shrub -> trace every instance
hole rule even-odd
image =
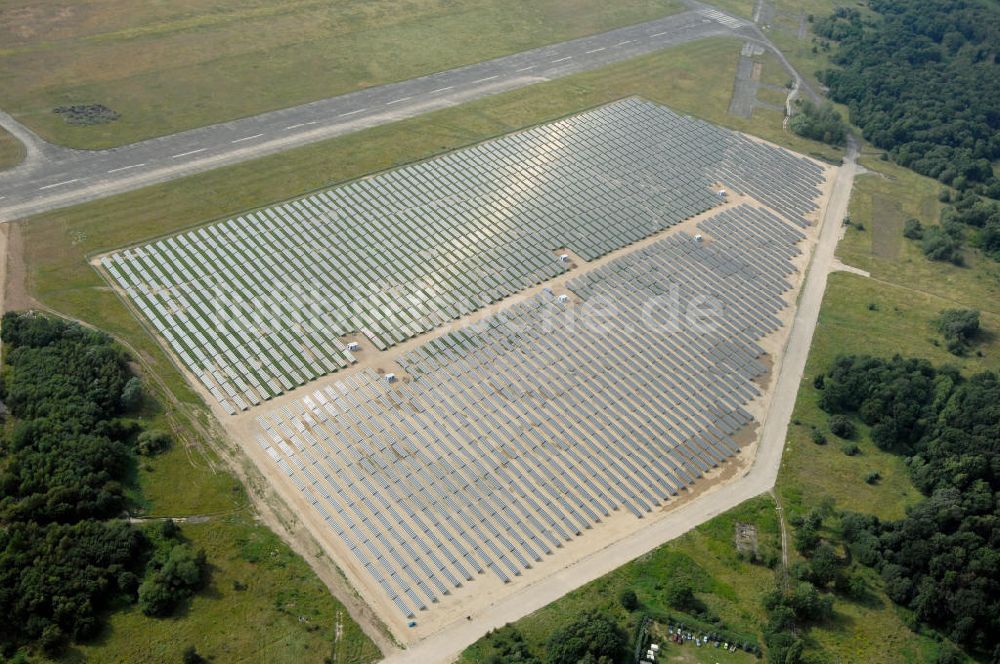
[[[153,456],[166,450],[171,445],[171,437],[167,432],[160,430],[148,430],[139,434],[136,441],[137,451],[141,454],[147,456]]]
[[[980,311],[973,309],[948,309],[941,312],[934,324],[936,328],[945,338],[948,350],[955,355],[962,355],[967,349],[970,342],[978,335],[980,328]]]
[[[821,430],[817,428],[813,428],[810,433],[811,439],[814,443],[818,445],[822,445],[826,444],[827,440],[825,434]]]
[[[636,593],[631,589],[624,589],[619,596],[619,600],[623,608],[629,611],[635,610],[639,605],[638,599]]]
[[[687,611],[700,609],[699,603],[689,582],[685,580],[677,578],[673,578],[669,582],[665,590],[665,598],[667,603],[671,606],[682,611]]]
[[[919,220],[914,218],[912,218],[905,221],[903,233],[904,237],[914,240],[919,240],[923,238],[924,231],[923,226]]]
[[[961,253],[961,244],[958,239],[948,234],[939,227],[933,226],[925,230],[921,244],[921,249],[927,258],[934,261],[949,262],[959,266],[964,263]]]
[[[579,616],[575,621],[552,633],[547,643],[548,664],[577,664],[582,661],[600,662],[603,657],[612,662],[619,660],[626,644],[626,635],[615,620],[607,614],[596,611],[588,611]]]
[[[125,384],[122,390],[121,397],[121,406],[124,411],[133,411],[137,410],[141,407],[143,400],[143,392],[141,380],[133,375]]]
[[[858,445],[854,443],[847,443],[841,447],[844,454],[848,456],[855,456],[860,453],[860,449]]]
[[[182,659],[183,664],[204,664],[207,660],[197,652],[196,646],[187,646],[183,652]]]
[[[202,585],[205,565],[205,555],[203,551],[195,552],[191,545],[179,544],[172,548],[160,567],[146,578],[140,586],[138,596],[140,608],[144,614],[151,616],[168,616],[180,601],[191,596]]]
[[[865,482],[870,485],[876,484],[881,478],[879,471],[870,471],[865,478]]]
[[[850,439],[854,437],[856,432],[853,422],[847,416],[839,414],[835,414],[830,417],[828,423],[831,433],[843,439]]]

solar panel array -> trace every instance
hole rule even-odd
[[[403,355],[399,362],[409,380],[390,383],[369,368],[323,384],[310,395],[257,417],[257,441],[302,493],[404,616],[410,617],[485,572],[507,582],[619,509],[642,517],[738,450],[733,434],[753,420],[744,407],[760,392],[753,379],[762,374],[760,338],[778,329],[802,232],[767,211],[744,205],[720,212],[700,224],[705,242],[681,232],[629,253],[567,282],[578,302],[547,290],[482,321],[439,337]],[[603,298],[600,325],[579,314]],[[705,321],[705,302],[713,304],[712,317]],[[647,306],[651,302],[674,302],[676,306]]]
[[[363,333],[381,350],[566,271],[553,252],[565,246],[589,261],[718,205],[712,183],[743,191],[799,222],[814,206],[823,171],[810,160],[638,99],[629,99],[432,159],[103,257],[102,266],[180,358],[230,414],[243,410],[318,377],[349,366],[355,359],[344,343],[344,336]]]

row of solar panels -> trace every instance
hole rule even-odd
[[[779,326],[780,301],[801,234],[764,211],[744,206],[715,216],[699,227],[711,235],[702,242],[681,233],[617,259],[569,283],[581,302],[574,304],[546,291],[475,325],[438,338],[404,355],[400,364],[409,381],[390,383],[370,369],[331,383],[288,406],[260,416],[260,442],[400,611],[409,617],[487,570],[505,582],[619,509],[641,517],[739,449],[731,436],[752,420],[743,407],[760,393],[752,379],[765,371],[756,342]],[[712,285],[722,300],[717,326],[667,325],[668,311],[649,311],[643,303],[670,290],[672,283],[681,286],[677,299],[681,308],[692,304],[702,288]],[[603,325],[574,324],[570,312],[602,294],[612,294],[619,306],[604,310]]]
[[[732,169],[734,179],[752,181],[761,200],[789,206],[796,214],[809,206],[799,200],[815,193],[823,171],[812,162],[634,98],[503,138],[109,256],[102,262],[109,273],[187,366],[231,413],[349,365],[353,358],[343,345],[343,336],[362,332],[382,350],[561,273],[565,269],[552,252],[566,246],[590,260],[675,224],[719,203],[709,185]],[[782,173],[774,183],[760,179]]]

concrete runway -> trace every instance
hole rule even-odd
[[[299,106],[165,136],[107,150],[80,151],[47,144],[6,114],[0,112],[0,124],[27,145],[29,155],[20,166],[0,173],[0,222],[72,205],[279,152],[332,137],[391,122],[558,77],[592,70],[679,44],[715,36],[762,37],[753,24],[692,1],[688,11],[660,19],[523,52],[406,81],[379,86]]]

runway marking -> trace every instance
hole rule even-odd
[[[340,117],[344,117],[352,115],[363,112],[364,111],[368,109],[366,108],[362,108],[352,111],[343,113],[337,116]]]
[[[624,45],[632,42],[634,40],[624,40],[614,45],[615,47]]]
[[[412,97],[405,97],[397,99],[387,102],[386,105],[390,105],[403,102],[412,99]]]
[[[551,61],[553,63],[557,63],[572,59],[572,56],[569,56]]]
[[[452,86],[448,86],[436,89],[431,91],[429,94],[434,94],[446,91],[454,88],[453,84]]]
[[[116,168],[107,171],[109,174],[127,170],[144,166],[144,162],[139,164],[136,164],[128,166]]]
[[[516,72],[521,72],[531,70],[537,67],[537,65],[533,65],[519,69],[516,70]]]
[[[78,178],[69,180],[40,187],[39,186],[39,190],[44,190],[61,186],[77,182],[80,179]]]
[[[606,47],[602,47],[600,48],[595,49],[587,51],[586,50],[586,54],[590,54],[595,53],[606,50]]]
[[[493,75],[483,78],[482,78],[472,82],[474,84],[483,82],[499,78],[499,75]]]
[[[313,121],[309,122],[300,123],[296,124],[285,127],[284,130],[289,130],[305,126],[317,124],[318,121]]]
[[[264,135],[263,133],[261,133],[254,135],[245,137],[238,139],[232,140],[231,143],[236,143],[253,139],[258,138]]]
[[[659,32],[661,33],[656,33],[652,35],[649,36],[651,37],[657,37],[662,36],[668,34],[668,32]]]
[[[171,156],[172,159],[183,157],[202,152],[207,150],[207,148],[203,148],[177,154]]]

